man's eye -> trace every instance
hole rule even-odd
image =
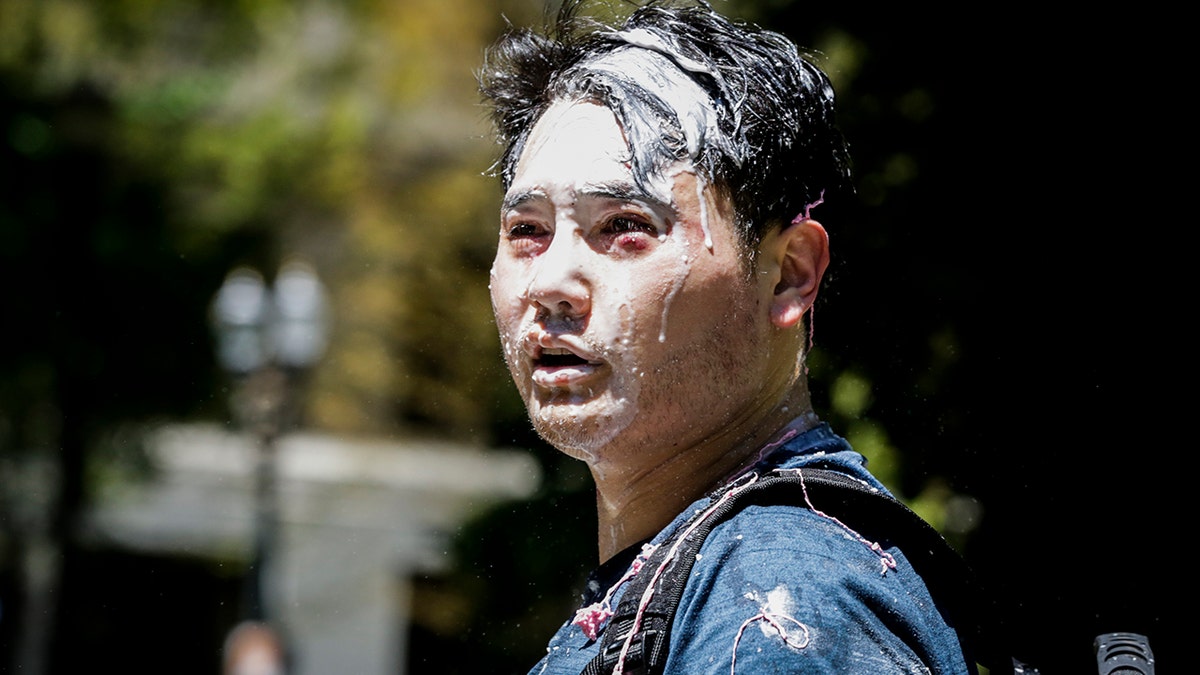
[[[543,231],[537,224],[529,222],[519,222],[508,229],[507,236],[512,239],[519,238],[526,238],[539,236]]]
[[[518,255],[536,255],[547,247],[552,233],[549,229],[535,221],[518,221],[502,231],[502,239],[506,242],[506,246],[514,253]]]
[[[653,244],[653,240],[657,238],[659,233],[654,223],[637,217],[619,216],[610,219],[605,222],[602,230],[612,250],[627,253],[645,250]]]
[[[645,232],[653,235],[657,234],[656,228],[651,223],[633,218],[623,217],[618,217],[610,220],[608,226],[611,232],[615,234],[620,234],[628,232]]]

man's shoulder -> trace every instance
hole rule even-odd
[[[937,610],[925,582],[900,549],[888,541],[874,541],[835,516],[809,504],[767,502],[746,504],[714,528],[701,546],[682,593],[672,632],[672,653],[689,663],[728,660],[736,650],[739,666],[763,659],[762,667],[797,662],[834,664],[860,654],[888,654],[887,659],[870,667],[882,668],[876,672],[905,672],[906,667],[923,668],[935,663],[934,672],[963,672],[956,637]]]
[[[751,504],[741,509],[734,515],[714,528],[700,548],[688,584],[694,587],[687,593],[743,595],[745,591],[765,583],[782,583],[803,587],[810,596],[828,593],[834,589],[861,588],[865,586],[893,586],[904,573],[915,577],[913,570],[889,573],[897,560],[904,561],[903,553],[886,541],[871,541],[840,520],[808,508],[785,504]]]

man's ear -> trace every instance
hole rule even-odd
[[[814,220],[805,218],[795,221],[779,233],[772,252],[778,262],[779,280],[775,288],[771,306],[771,320],[779,328],[794,327],[815,301],[822,278],[830,259],[827,233],[821,224]]]

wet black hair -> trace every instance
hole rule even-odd
[[[836,123],[834,90],[826,74],[786,36],[719,15],[704,0],[628,2],[632,9],[620,25],[608,25],[579,13],[586,0],[567,0],[541,32],[512,27],[488,49],[478,75],[480,91],[491,112],[502,153],[493,168],[507,190],[526,139],[540,116],[556,100],[594,100],[613,110],[630,141],[634,179],[644,183],[677,160],[691,160],[702,178],[725,192],[732,199],[744,244],[756,245],[769,227],[783,227],[825,198],[850,190],[850,161],[846,142]],[[682,111],[663,89],[695,91],[697,85],[703,92],[703,105]],[[635,62],[652,75],[641,79],[626,66]]]

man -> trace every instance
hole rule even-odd
[[[550,36],[514,29],[491,49],[479,77],[505,149],[496,167],[505,188],[498,248],[489,286],[506,360],[536,430],[559,450],[588,464],[596,487],[601,565],[592,575],[581,609],[554,637],[534,673],[580,673],[599,651],[611,611],[653,550],[670,543],[693,515],[706,513],[719,489],[778,468],[830,468],[882,491],[861,457],[814,415],[805,381],[806,322],[829,259],[828,237],[812,211],[849,184],[849,157],[834,120],[834,96],[827,77],[781,35],[727,20],[704,5],[680,7],[656,2],[637,8],[620,26],[606,27],[579,19],[577,2],[564,7]],[[750,506],[712,530],[693,566],[670,631],[666,673],[855,672],[975,672],[922,579],[896,546],[879,548],[818,507]]]

